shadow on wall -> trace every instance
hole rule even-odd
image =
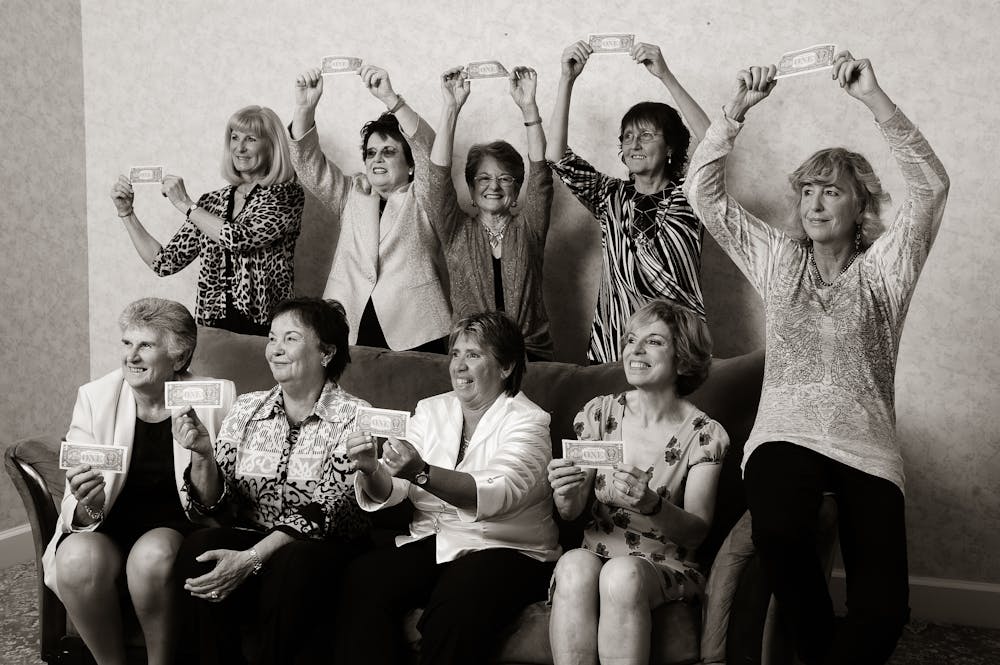
[[[314,296],[318,297],[322,296],[332,264],[339,227],[339,219],[329,211],[306,189],[306,200],[303,215],[301,232],[295,248],[295,291],[297,295]]]

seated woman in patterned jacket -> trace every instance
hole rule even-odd
[[[676,109],[659,102],[640,102],[627,111],[621,122],[619,140],[621,160],[629,171],[627,181],[601,173],[567,147],[568,119],[572,89],[594,49],[582,40],[567,47],[562,54],[562,72],[550,126],[546,157],[553,170],[600,223],[602,236],[603,272],[591,334],[588,358],[592,364],[619,360],[619,346],[629,314],[653,298],[668,297],[705,316],[700,283],[700,257],[704,230],[681,190],[690,135]],[[640,63],[670,91],[691,130],[700,141],[709,124],[707,116],[674,77],[657,46],[640,42],[629,51],[632,58]]]
[[[131,240],[143,261],[160,276],[173,275],[201,257],[195,313],[197,323],[245,334],[266,335],[274,305],[293,295],[295,241],[299,234],[305,194],[295,178],[284,130],[278,116],[269,108],[251,105],[235,112],[226,124],[221,171],[229,186],[202,195],[195,204],[187,193],[183,179],[169,174],[163,178],[161,191],[186,220],[166,246],[162,246],[144,227],[134,212],[134,190],[128,178],[120,175],[110,194]]]
[[[695,552],[712,523],[721,463],[730,441],[724,429],[684,398],[706,378],[711,361],[711,341],[705,321],[685,307],[660,298],[641,308],[627,321],[622,349],[626,379],[635,389],[622,394],[596,397],[586,404],[575,420],[575,429],[580,440],[623,441],[623,462],[606,469],[583,468],[571,458],[553,459],[547,470],[556,508],[564,519],[576,519],[588,506],[593,518],[586,527],[582,548],[569,551],[558,561],[551,585],[552,611],[549,631],[555,665],[606,662],[649,663],[651,611],[664,603],[696,599],[704,590],[705,576],[695,562]]]
[[[198,620],[201,662],[241,662],[240,624],[247,618],[254,620],[259,648],[255,663],[325,663],[322,632],[331,626],[339,570],[367,543],[368,519],[359,508],[353,492],[354,467],[345,455],[344,443],[353,426],[356,410],[367,403],[345,392],[336,382],[349,361],[348,329],[343,309],[338,302],[302,297],[277,305],[265,354],[278,385],[270,390],[241,395],[225,420],[214,449],[197,417],[189,413],[175,419],[175,436],[193,451],[191,464],[186,472],[190,499],[199,513],[216,517],[227,526],[198,530],[187,537],[177,557],[178,572]]]

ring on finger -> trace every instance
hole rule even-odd
[[[217,591],[212,590],[209,594],[209,595],[213,600],[217,600],[220,596],[218,591]]]

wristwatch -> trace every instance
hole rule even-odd
[[[425,462],[424,466],[414,477],[414,481],[417,485],[422,486],[427,484],[429,480],[430,468],[430,464]]]

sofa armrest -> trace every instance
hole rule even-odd
[[[65,635],[67,623],[65,609],[53,592],[43,584],[42,555],[56,527],[58,515],[55,496],[61,501],[65,474],[58,467],[58,453],[61,439],[57,436],[24,439],[8,446],[4,454],[5,468],[21,498],[29,520],[35,549],[40,637],[40,652],[43,660],[48,660],[60,652],[60,639]]]

